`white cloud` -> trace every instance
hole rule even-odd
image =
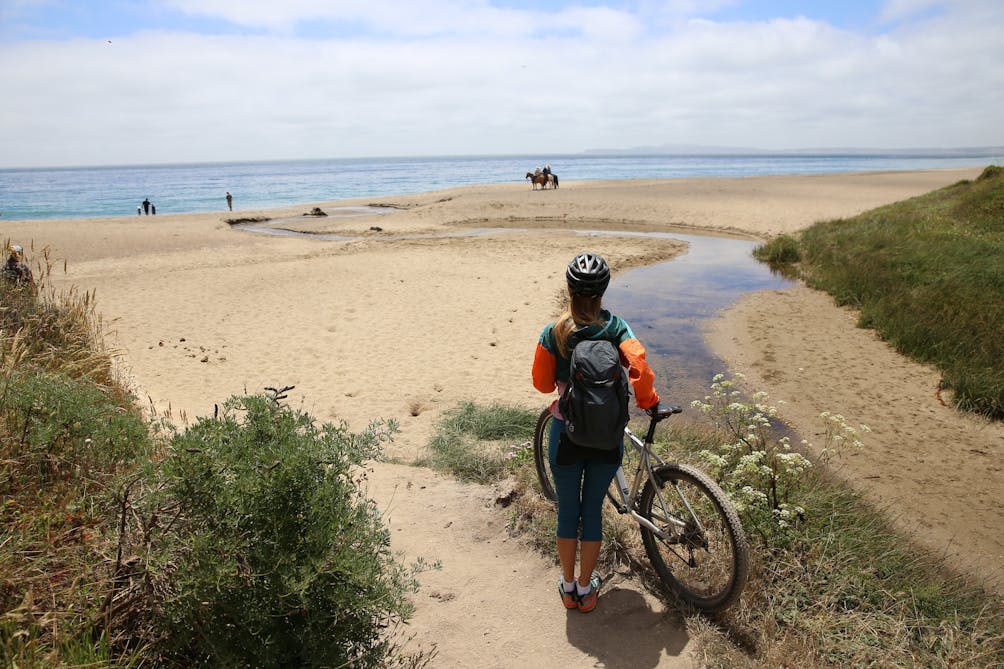
[[[384,32],[339,39],[299,39],[282,30],[254,37],[145,32],[121,39],[0,43],[0,88],[5,94],[0,110],[0,160],[5,166],[396,155],[561,152],[670,143],[776,148],[832,146],[951,146],[1003,144],[998,111],[1004,107],[1004,73],[991,65],[1004,59],[1004,45],[997,36],[1004,14],[993,4],[968,4],[877,36],[851,32],[809,19],[732,23],[694,21],[655,31],[642,15],[609,8],[558,9],[553,14],[494,10],[483,2],[444,2],[429,5],[426,29],[397,15],[386,20]],[[333,17],[330,3],[233,3],[200,0],[199,6],[222,16],[238,6],[274,26],[290,26],[315,11]],[[386,2],[366,6],[367,20],[377,25],[392,8]],[[468,17],[440,18],[461,6],[471,10]]]

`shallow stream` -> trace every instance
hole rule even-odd
[[[707,323],[722,310],[734,304],[746,293],[791,287],[794,282],[775,275],[751,256],[756,242],[719,237],[672,233],[646,233],[646,236],[675,238],[689,243],[688,253],[671,261],[632,270],[616,277],[606,294],[605,301],[610,310],[627,320],[648,351],[649,362],[656,374],[657,387],[664,402],[688,406],[691,401],[708,395],[714,374],[728,372],[724,363],[709,350],[703,337]]]

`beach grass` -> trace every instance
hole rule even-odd
[[[649,568],[636,525],[605,506],[603,551],[599,570],[606,574],[627,569],[681,615],[706,667],[821,667],[844,666],[922,667],[973,667],[1004,666],[1004,607],[988,593],[953,570],[949,561],[914,544],[890,524],[894,509],[877,508],[820,468],[809,468],[792,493],[807,510],[804,519],[784,535],[784,541],[771,541],[771,535],[751,535],[752,566],[749,583],[739,603],[715,618],[695,614],[662,588]],[[556,563],[554,506],[540,492],[531,456],[509,467],[498,466],[494,479],[482,478],[485,483],[505,481],[512,487],[512,503],[507,507],[510,531]],[[440,427],[445,432],[462,432],[467,448],[452,453],[449,470],[461,473],[482,468],[453,461],[465,455],[475,462],[484,457],[479,451],[505,453],[495,439],[482,442],[464,426],[520,444],[532,438],[534,410],[525,409],[522,421],[512,421],[506,416],[515,411],[466,403],[456,408]],[[696,421],[660,430],[655,447],[667,459],[701,466],[701,451],[714,448],[731,437]],[[511,431],[526,420],[522,432]],[[498,419],[497,429],[487,424]]]
[[[785,273],[801,275],[809,286],[831,293],[837,303],[859,309],[859,325],[873,329],[898,351],[918,361],[936,366],[943,373],[941,387],[958,408],[1004,420],[1004,299],[1004,167],[989,166],[973,181],[966,180],[919,197],[871,210],[853,218],[820,222],[794,236],[781,236],[758,248],[754,255]]]
[[[485,406],[467,402],[445,412],[437,425],[437,429],[425,455],[418,459],[415,464],[447,472],[461,480],[479,483],[489,483],[501,478],[513,470],[514,461],[527,458],[529,443],[525,435],[532,434],[537,416],[535,412],[516,406],[497,403]]]

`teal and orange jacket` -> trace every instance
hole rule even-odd
[[[602,324],[595,324],[576,329],[576,336],[581,339],[606,339],[618,345],[622,363],[629,371],[629,378],[633,388],[637,405],[644,410],[650,408],[659,402],[659,397],[654,388],[654,374],[647,362],[645,349],[636,337],[627,322],[603,309],[601,313]],[[541,393],[550,393],[568,383],[570,362],[569,358],[561,356],[553,332],[554,324],[549,324],[544,329],[537,344],[532,370],[533,385]]]

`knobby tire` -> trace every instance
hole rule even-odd
[[[540,488],[543,495],[552,502],[556,503],[557,499],[550,471],[549,457],[548,453],[549,447],[550,422],[553,417],[549,408],[545,408],[539,416],[535,427],[533,447],[534,460]]]
[[[639,513],[660,528],[667,527],[656,490],[660,490],[668,512],[688,523],[688,528],[671,540],[663,540],[647,528],[641,527],[643,543],[651,564],[664,584],[680,598],[702,612],[713,613],[727,608],[737,600],[745,586],[749,571],[749,548],[738,515],[724,493],[706,474],[686,465],[668,464],[655,469],[655,479],[646,481],[639,503]],[[688,501],[704,530],[698,529],[691,514],[681,502],[681,495]],[[687,564],[693,558],[694,564]]]

